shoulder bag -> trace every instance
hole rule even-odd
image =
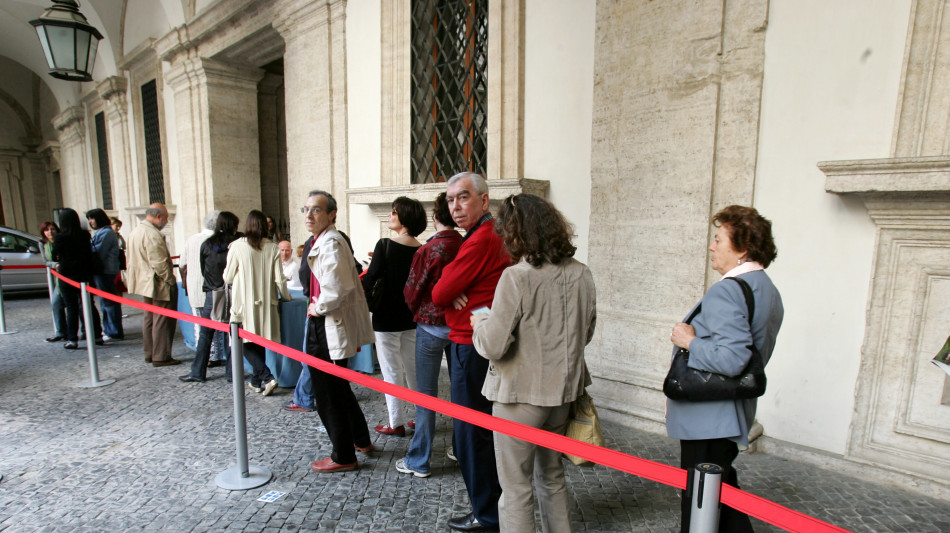
[[[766,388],[766,378],[762,358],[753,341],[748,347],[753,354],[743,372],[733,377],[688,367],[689,351],[681,347],[675,354],[669,371],[663,385],[663,392],[670,399],[684,401],[714,401],[744,399],[752,399],[763,395]],[[741,286],[747,304],[749,325],[751,330],[755,304],[751,287],[741,278],[730,277]],[[701,303],[687,319],[686,323],[692,321],[701,309]]]

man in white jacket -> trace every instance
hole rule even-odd
[[[375,342],[369,312],[348,244],[332,223],[337,208],[335,199],[328,192],[316,190],[311,192],[301,211],[305,217],[305,227],[314,235],[314,243],[307,258],[311,271],[310,280],[300,280],[310,284],[310,298],[305,345],[307,353],[324,361],[345,367],[348,359],[354,356],[362,345]],[[311,371],[317,411],[326,429],[333,447],[332,456],[311,463],[312,470],[322,473],[348,471],[357,468],[356,451],[367,453],[373,449],[366,421],[348,381],[314,369]]]

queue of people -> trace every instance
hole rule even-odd
[[[496,217],[491,213],[488,183],[478,174],[464,172],[451,177],[435,201],[431,219],[436,232],[423,244],[416,239],[426,228],[428,216],[419,202],[402,196],[394,200],[387,225],[393,236],[378,241],[364,277],[347,236],[336,229],[337,201],[328,191],[312,190],[300,211],[309,234],[299,262],[294,261],[292,243],[281,239],[273,221],[257,210],[249,212],[241,234],[234,213],[215,211],[183,257],[191,305],[199,317],[242,323],[244,329],[279,343],[278,300],[289,299],[288,286],[299,286],[308,299],[302,350],[323,361],[343,367],[365,345],[375,343],[384,380],[437,397],[442,357],[446,358],[453,403],[561,435],[565,434],[571,405],[592,381],[583,355],[596,326],[596,288],[590,268],[574,259],[573,228],[551,202],[531,194],[511,195],[503,201]],[[752,208],[732,205],[711,218],[717,234],[709,248],[712,269],[723,275],[670,335],[675,350],[690,350],[690,368],[730,376],[740,375],[756,352],[768,363],[784,316],[781,295],[764,271],[778,256],[769,221]],[[461,531],[535,531],[535,500],[544,532],[571,531],[568,496],[560,453],[456,419],[449,456],[457,460],[470,500],[471,512],[449,519],[449,528]],[[755,398],[706,401],[668,400],[666,421],[669,437],[680,440],[682,469],[711,461],[723,467],[723,482],[739,487],[733,462],[747,443],[757,404]],[[356,470],[358,455],[374,451],[367,421],[348,381],[304,365],[287,411],[317,411],[332,444],[331,454],[310,464],[318,474]],[[154,203],[129,238],[128,289],[154,305],[173,309],[177,292],[166,245],[160,231],[169,218],[164,206]],[[44,252],[67,277],[108,286],[113,262],[98,276],[90,270],[93,249],[111,259],[118,239],[103,233],[110,225],[101,209],[86,213],[96,235],[81,230],[76,212],[66,209],[61,217],[62,229],[51,223],[43,224]],[[418,406],[411,413],[400,399],[386,396],[388,420],[374,428],[381,435],[403,437],[415,426],[407,453],[393,465],[398,472],[422,478],[430,476],[436,413]],[[169,355],[174,320],[147,312],[142,322],[146,361],[159,366],[179,363]],[[66,348],[77,347],[78,290],[58,283],[53,301],[55,331],[49,342],[66,339]],[[245,341],[244,353],[254,370],[246,387],[267,397],[278,384],[265,364],[263,347]],[[196,358],[184,382],[204,382],[214,338],[225,336],[208,328],[199,328]],[[121,339],[121,311],[103,304],[105,322],[100,330],[98,313],[93,315],[95,334]],[[748,516],[724,506],[718,531],[752,531]],[[690,486],[682,493],[682,531],[690,530]],[[378,307],[370,314],[366,294],[380,290]],[[227,342],[219,349],[229,358]]]

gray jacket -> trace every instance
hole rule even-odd
[[[596,295],[592,274],[584,264],[568,257],[559,265],[544,264],[538,269],[523,261],[504,270],[497,285],[490,315],[480,319],[474,324],[473,343],[478,353],[491,361],[482,392],[487,399],[503,403],[523,403],[539,406],[559,406],[574,400],[591,381],[584,359],[584,348],[593,336],[596,319]]]
[[[751,352],[747,347],[753,339],[766,364],[770,358],[783,319],[784,311],[780,294],[764,271],[760,270],[739,275],[753,290],[755,305],[752,329],[749,328],[747,305],[740,285],[732,280],[725,279],[714,284],[701,300],[702,309],[692,322],[697,337],[690,343],[690,367],[735,377],[743,371],[751,357]],[[748,431],[755,417],[757,399],[698,402],[668,400],[666,420],[668,435],[674,439],[691,440],[726,438],[744,447],[748,445]]]

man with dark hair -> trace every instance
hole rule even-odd
[[[313,236],[312,248],[305,258],[311,272],[307,279],[310,300],[305,338],[305,352],[321,360],[345,367],[348,359],[354,356],[362,345],[375,342],[368,309],[357,273],[353,266],[351,249],[333,223],[336,211],[336,200],[326,191],[312,191],[301,211],[305,218],[305,226]],[[311,469],[320,473],[348,471],[357,468],[356,450],[366,453],[373,449],[366,421],[348,381],[314,369],[311,373],[316,409],[326,429],[333,448],[331,456],[311,463]]]
[[[169,252],[164,235],[160,232],[168,223],[169,215],[164,205],[160,203],[152,203],[145,212],[145,220],[136,226],[129,238],[127,274],[129,292],[142,296],[144,303],[174,311],[177,307],[177,287]],[[143,315],[143,338],[145,361],[157,367],[180,364],[180,360],[172,359],[171,348],[177,320],[157,313],[145,311]]]
[[[502,240],[494,231],[489,206],[488,185],[479,174],[464,172],[451,177],[447,183],[446,199],[455,224],[467,231],[455,260],[444,267],[441,277],[432,290],[432,303],[446,309],[445,320],[449,327],[451,399],[454,403],[491,414],[493,404],[480,393],[488,370],[488,361],[477,353],[473,345],[470,318],[473,311],[492,304],[495,289],[503,270],[509,266],[510,259]],[[497,529],[499,523],[498,502],[501,492],[496,467],[492,431],[456,419],[454,423],[455,453],[472,503],[472,513],[448,520],[450,528],[462,531],[480,531]]]

